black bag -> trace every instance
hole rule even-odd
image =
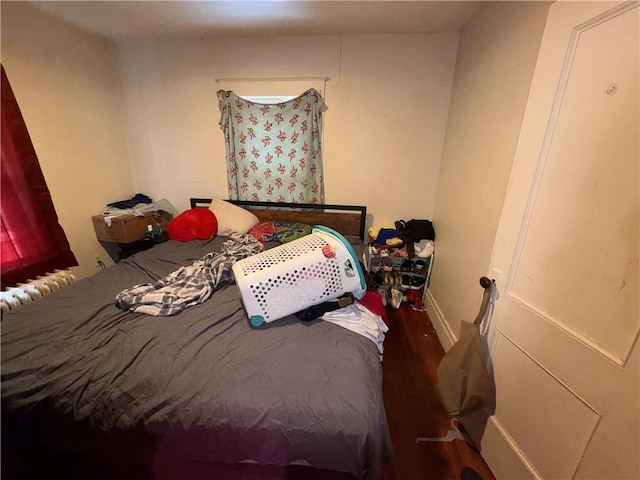
[[[423,240],[435,240],[435,231],[432,222],[428,220],[419,220],[413,219],[406,222],[403,220],[396,221],[395,224],[396,229],[401,239],[407,243],[416,242]]]
[[[314,305],[294,314],[299,320],[306,321],[311,321],[316,319],[323,315],[324,313],[348,306],[354,302],[353,297],[351,293],[347,293],[333,301],[329,301],[316,305]]]

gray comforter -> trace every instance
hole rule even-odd
[[[382,371],[375,343],[364,337],[322,320],[303,324],[291,316],[256,329],[250,326],[235,284],[216,291],[211,299],[171,317],[156,317],[118,310],[113,301],[119,292],[136,284],[153,282],[213,251],[219,251],[225,237],[185,244],[169,241],[4,316],[1,326],[2,392],[3,417],[33,416],[66,425],[64,431],[54,426],[42,429],[50,443],[91,453],[91,449],[109,450],[109,439],[122,446],[128,435],[153,440],[153,454],[178,461],[213,462],[256,461],[263,464],[283,465],[297,463],[346,472],[367,478],[378,478],[381,464],[391,449],[382,396]]]

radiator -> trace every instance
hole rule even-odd
[[[54,291],[58,290],[76,281],[76,278],[70,270],[54,270],[54,272],[28,280],[23,283],[19,283],[14,287],[10,287],[0,293],[0,307],[2,311],[7,311],[16,309],[25,304],[37,300],[50,294]]]

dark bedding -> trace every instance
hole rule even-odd
[[[293,463],[346,472],[367,478],[379,477],[381,463],[391,449],[382,397],[382,371],[377,348],[371,340],[321,319],[304,324],[291,316],[256,329],[250,326],[235,284],[219,289],[210,300],[170,317],[155,317],[118,310],[113,301],[119,292],[136,284],[153,282],[213,250],[218,251],[226,237],[211,240],[185,243],[170,241],[133,256],[108,269],[4,316],[1,326],[2,392],[3,422],[36,421],[41,440],[57,448],[106,456],[140,448],[140,454],[181,462],[230,462],[253,461],[263,464],[285,465]]]

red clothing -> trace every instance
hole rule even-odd
[[[355,299],[373,313],[380,316],[384,322],[388,325],[388,320],[386,314],[386,309],[384,305],[382,296],[377,290],[369,289],[366,293],[362,299]]]

